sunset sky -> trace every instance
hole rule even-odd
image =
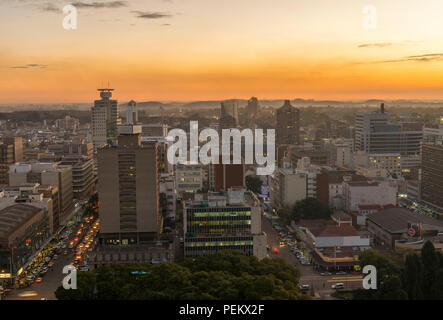
[[[120,1],[90,0],[76,1],[54,0],[0,0],[0,103],[92,102],[97,96],[96,89],[109,81],[117,99],[143,101],[153,100],[170,101],[208,100],[257,97],[261,99],[283,98],[344,99],[366,99],[370,98],[391,99],[443,99],[443,0],[187,0],[134,0]],[[78,7],[78,30],[63,30],[63,6],[71,3]],[[374,31],[363,28],[363,7],[369,3],[377,7],[377,27]]]

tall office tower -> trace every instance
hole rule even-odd
[[[364,151],[369,152],[368,150],[370,143],[370,135],[375,129],[375,127],[380,127],[384,126],[388,124],[388,114],[384,112],[384,104],[381,104],[380,110],[375,111],[369,114],[357,114],[355,121],[355,150],[360,151]]]
[[[355,147],[356,151],[364,151],[369,154],[383,154],[400,153],[402,164],[401,162],[402,169],[412,168],[420,166],[420,150],[423,139],[423,132],[421,129],[416,131],[404,131],[401,124],[388,124],[388,116],[385,111],[384,104],[381,104],[381,109],[369,114],[358,114],[356,117],[355,128]]]
[[[13,147],[13,159],[14,163],[23,161],[23,141],[22,137],[13,137],[9,136],[3,138],[3,143],[7,145],[12,145]]]
[[[257,98],[255,97],[253,97],[249,99],[246,108],[247,117],[249,125],[251,126],[254,124],[257,117],[260,111],[260,106]]]
[[[119,244],[123,245],[142,244],[156,239],[161,227],[161,219],[159,207],[158,152],[156,142],[141,144],[141,126],[133,125],[123,125],[119,127],[118,145],[100,148],[97,155],[98,163],[98,190],[100,202],[100,245]]]
[[[225,129],[235,128],[237,127],[239,123],[238,112],[238,103],[234,101],[222,101],[221,104],[220,125],[220,130]]]
[[[128,104],[126,114],[126,123],[129,124],[137,124],[138,122],[138,113],[136,107],[136,102],[133,100],[131,100]]]
[[[300,128],[300,113],[299,109],[295,108],[290,104],[290,100],[285,100],[284,104],[281,108],[277,109],[277,113],[276,118],[277,122],[276,135],[277,145],[292,144],[290,145],[299,144],[300,140],[299,136]]]
[[[8,185],[9,183],[9,166],[14,163],[14,149],[13,145],[4,144],[0,144],[0,185]]]
[[[108,89],[99,89],[101,100],[95,100],[94,105],[91,110],[92,114],[92,138],[94,146],[94,152],[96,153],[98,148],[116,140],[117,134],[117,125],[119,125],[121,121],[119,117],[119,113],[117,100],[111,100],[113,89],[106,88]]]
[[[437,145],[423,144],[422,149],[422,174],[421,197],[423,201],[437,207],[443,214],[443,159],[443,145]]]

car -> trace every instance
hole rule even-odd
[[[335,273],[337,275],[345,275],[348,273],[344,271],[340,271]]]
[[[332,274],[329,272],[323,272],[319,274],[323,276],[328,276]]]
[[[310,287],[308,284],[302,284],[304,285],[300,285],[300,287],[299,287],[301,291],[302,292],[304,293],[309,291]]]
[[[344,283],[335,283],[337,284],[333,284],[331,287],[331,288],[336,290],[339,289],[344,289]]]
[[[33,291],[25,291],[18,294],[19,297],[30,297],[39,295],[36,293],[38,292]]]
[[[37,283],[41,283],[43,280],[43,278],[41,277],[39,277],[35,279],[36,284]]]

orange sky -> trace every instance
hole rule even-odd
[[[299,1],[295,0],[226,0],[222,1],[208,0],[104,1],[82,1],[79,8],[78,29],[69,31],[62,29],[63,16],[56,1],[46,0],[36,1],[2,0],[0,4],[0,103],[91,102],[97,97],[95,90],[108,80],[116,90],[115,97],[122,101],[133,99],[137,101],[156,100],[173,101],[240,98],[256,96],[262,99],[282,98],[347,99],[379,98],[384,99],[441,99],[443,89],[443,21],[440,17],[443,5],[439,0],[410,0],[370,1],[377,8],[377,29],[368,31],[362,27],[362,9],[369,1],[324,0]]]

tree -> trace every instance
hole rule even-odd
[[[308,297],[302,294],[298,288],[300,273],[298,269],[279,258],[258,260],[255,256],[247,256],[239,251],[226,250],[211,256],[204,256],[193,259],[187,259],[182,263],[165,263],[157,265],[137,264],[112,264],[100,267],[90,272],[78,274],[78,290],[66,290],[59,286],[56,292],[56,298],[63,300],[86,300],[90,299],[109,300],[176,300],[183,299],[198,300],[203,299],[207,300],[218,299],[230,300],[291,299],[304,299]]]
[[[292,220],[298,221],[302,219],[325,219],[329,220],[332,213],[332,211],[327,204],[324,203],[315,198],[308,198],[298,201],[297,201],[292,210],[291,215]]]
[[[427,241],[423,246],[421,252],[421,257],[423,262],[424,268],[424,275],[423,292],[425,299],[435,299],[438,291],[436,287],[437,277],[439,270],[439,264],[438,257],[436,253],[435,248],[431,242]]]
[[[261,193],[261,188],[263,183],[261,179],[259,177],[251,176],[246,176],[245,181],[247,189],[257,194]]]
[[[403,276],[403,286],[408,295],[409,300],[419,300],[423,299],[423,291],[422,291],[424,283],[424,268],[421,257],[414,253],[407,255],[405,263],[405,268]]]
[[[393,260],[383,255],[379,252],[374,250],[367,250],[359,255],[359,263],[361,268],[367,265],[372,265],[376,267],[377,273],[377,290],[367,290],[361,289],[354,291],[354,299],[361,300],[382,300],[403,299],[407,299],[407,293],[402,289],[401,274],[402,276],[400,267],[395,264]]]

